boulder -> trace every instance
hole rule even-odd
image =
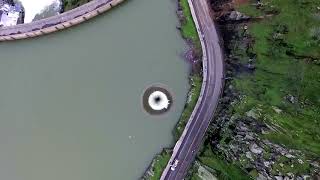
[[[253,118],[254,119],[258,119],[260,116],[259,111],[258,113],[256,109],[251,109],[250,111],[246,112],[246,116],[249,117]]]
[[[230,13],[226,18],[226,20],[237,21],[246,20],[250,19],[250,17],[243,14],[237,11],[231,11]]]
[[[251,152],[255,154],[261,154],[263,151],[263,149],[256,144],[254,143],[255,144],[251,144],[250,147],[249,146]]]
[[[197,174],[200,179],[203,180],[217,180],[217,178],[210,172],[204,167],[200,165],[199,165]]]
[[[283,177],[281,176],[275,176],[275,179],[278,180],[283,180]]]

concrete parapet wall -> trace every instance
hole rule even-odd
[[[33,22],[25,24],[21,24],[13,26],[0,28],[0,41],[7,41],[23,39],[30,38],[52,33],[81,23],[111,9],[113,7],[121,3],[126,0],[94,0],[90,2],[79,7],[63,13],[55,16],[43,19]]]

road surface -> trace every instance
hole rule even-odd
[[[182,180],[186,174],[195,157],[196,153],[199,149],[206,131],[217,107],[220,95],[222,93],[224,81],[224,72],[223,55],[215,25],[211,17],[209,5],[206,0],[188,0],[192,14],[201,42],[203,53],[203,81],[201,93],[196,106],[181,137],[174,147],[173,153],[169,162],[161,177],[161,180]],[[179,164],[171,171],[171,167],[177,159]]]

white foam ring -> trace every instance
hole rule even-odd
[[[148,103],[150,107],[154,110],[159,111],[165,109],[167,109],[170,103],[170,102],[166,94],[160,91],[156,91],[152,93],[151,93],[148,99]],[[157,98],[158,100],[158,101],[156,100]]]

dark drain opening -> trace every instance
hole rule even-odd
[[[144,110],[148,113],[152,115],[160,115],[165,113],[169,111],[172,105],[173,101],[173,99],[171,93],[165,88],[161,86],[157,85],[153,85],[145,90],[143,95],[142,98],[142,103]],[[167,96],[165,97],[167,98],[163,98],[160,96],[156,96],[151,99],[152,102],[158,105],[162,104],[164,100],[168,100],[169,102],[167,106],[159,110],[156,110],[151,107],[149,103],[149,98],[152,93],[156,92],[159,91]]]

